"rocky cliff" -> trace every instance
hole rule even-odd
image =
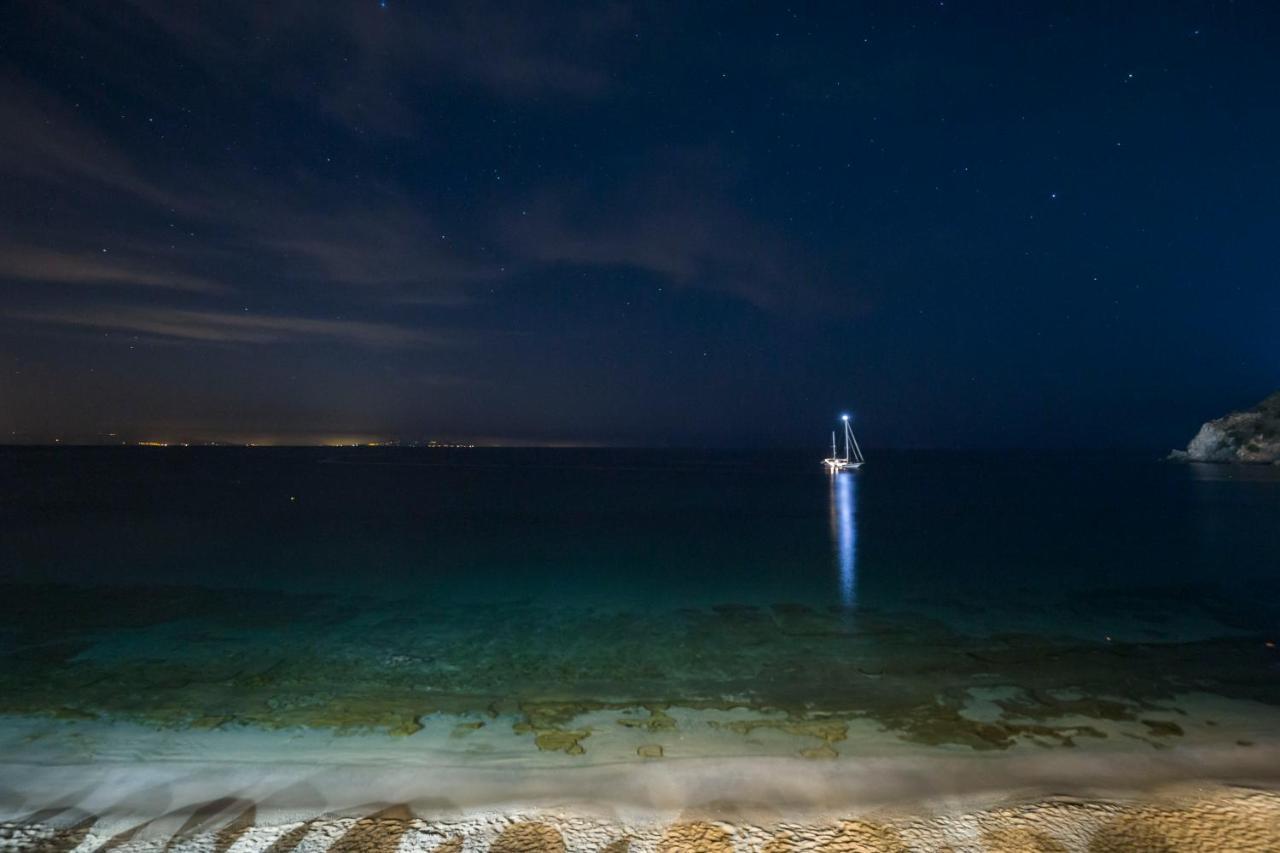
[[[1232,413],[1204,424],[1185,450],[1175,450],[1169,458],[1184,461],[1280,464],[1280,392],[1275,392],[1251,409]]]

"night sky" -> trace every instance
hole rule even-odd
[[[840,411],[851,411],[870,455],[878,447],[1168,447],[1184,444],[1199,424],[1280,387],[1280,4],[1266,2],[894,2],[829,4],[616,3],[586,6],[418,2],[141,2],[5,3],[0,15],[0,428],[11,441],[445,439],[539,443],[812,447],[820,453]]]

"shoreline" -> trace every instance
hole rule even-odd
[[[992,752],[908,748],[894,754],[851,756],[819,761],[790,756],[751,756],[589,763],[563,753],[540,754],[546,764],[509,758],[466,766],[420,753],[415,764],[390,760],[407,742],[378,733],[336,736],[353,749],[344,756],[307,747],[278,733],[241,732],[259,746],[229,749],[228,732],[204,732],[185,745],[204,751],[200,760],[139,756],[52,763],[0,749],[0,850],[39,850],[45,853],[530,853],[700,853],[785,853],[789,851],[990,851],[1265,850],[1280,849],[1280,744],[1268,741],[1246,749],[1200,743],[1164,749],[1031,748]]]
[[[498,763],[474,766],[439,764],[345,763],[272,756],[260,761],[222,760],[214,753],[200,760],[101,760],[56,764],[0,759],[0,820],[16,820],[27,814],[59,807],[103,817],[151,821],[164,813],[230,797],[252,799],[260,817],[275,823],[359,811],[372,803],[413,805],[423,813],[449,814],[553,808],[662,817],[692,809],[739,809],[765,806],[798,816],[836,816],[848,809],[913,809],[932,802],[991,804],[1008,800],[1029,801],[1061,796],[1090,799],[1141,798],[1164,788],[1240,786],[1280,792],[1280,744],[1244,750],[1204,747],[1152,752],[1061,750],[1012,754],[910,754],[822,761],[772,756],[682,759],[569,766]]]

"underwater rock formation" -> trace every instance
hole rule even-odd
[[[1205,423],[1184,451],[1175,449],[1170,455],[1169,459],[1181,461],[1236,463],[1280,464],[1280,391],[1272,394],[1251,409],[1231,413],[1225,416]]]

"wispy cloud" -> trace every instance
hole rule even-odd
[[[397,134],[416,124],[414,104],[425,94],[445,86],[472,85],[503,99],[523,99],[547,95],[592,99],[606,91],[611,80],[604,71],[611,44],[624,30],[631,16],[628,4],[614,3],[579,9],[558,9],[539,4],[470,2],[428,4],[388,3],[317,4],[304,2],[225,4],[207,8],[179,7],[156,0],[134,0],[132,6],[216,76],[230,68],[257,67],[278,91],[296,99],[309,100],[324,111],[375,131]],[[291,63],[280,63],[280,56],[294,56],[317,44],[337,45],[340,62],[314,68],[305,82],[294,78]]]
[[[364,296],[396,302],[444,305],[467,303],[475,286],[494,281],[503,275],[499,264],[472,248],[459,248],[459,240],[445,233],[445,229],[401,198],[375,193],[360,201],[322,210],[298,200],[280,200],[281,210],[262,212],[253,228],[247,230],[244,238],[254,251],[276,254],[289,278],[381,291]]]
[[[153,259],[131,255],[123,257],[102,252],[60,251],[25,245],[0,245],[0,279],[69,284],[110,285],[151,287],[202,293],[217,293],[227,291],[226,287],[207,278],[168,268],[166,264]]]
[[[18,320],[62,326],[117,332],[207,344],[249,344],[258,345],[327,342],[378,348],[400,348],[445,343],[444,338],[421,330],[379,322],[204,310],[140,307],[112,307],[86,309],[13,312],[7,316]]]
[[[634,268],[654,274],[679,287],[725,293],[764,308],[781,308],[796,304],[801,296],[814,290],[816,274],[787,241],[728,202],[724,188],[678,164],[643,174],[635,182],[605,196],[587,195],[578,189],[549,189],[505,217],[502,227],[509,250],[525,263]]]
[[[35,86],[11,81],[0,86],[0,141],[0,166],[0,175],[23,181],[52,206],[37,216],[17,204],[0,212],[8,240],[0,246],[0,277],[21,281],[142,286],[207,293],[236,291],[265,277],[310,290],[357,289],[356,301],[454,305],[469,301],[472,289],[502,275],[499,264],[455,236],[402,194],[364,182],[325,181],[301,173],[267,182],[243,170],[192,170],[179,176],[158,173],[156,167],[137,161],[66,104]],[[121,224],[94,214],[85,200],[119,211]],[[50,248],[46,233],[55,220],[61,246]]]
[[[9,78],[0,80],[0,173],[18,179],[35,180],[76,191],[92,186],[170,210],[190,212],[197,208],[191,195],[174,192],[139,169],[90,123],[82,119],[74,108],[34,84]]]

